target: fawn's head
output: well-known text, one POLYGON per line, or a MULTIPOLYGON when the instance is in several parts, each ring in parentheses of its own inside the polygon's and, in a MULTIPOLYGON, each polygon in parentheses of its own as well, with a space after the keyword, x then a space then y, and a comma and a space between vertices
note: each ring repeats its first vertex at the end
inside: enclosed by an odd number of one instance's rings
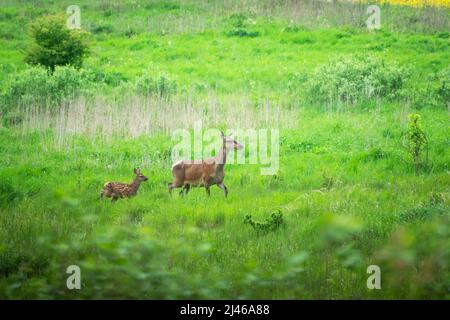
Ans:
POLYGON ((139 168, 135 168, 134 171, 135 175, 136 173, 136 178, 140 181, 147 181, 148 179, 147 177, 142 174, 139 168))
POLYGON ((233 149, 235 150, 239 150, 243 149, 243 145, 236 141, 232 136, 233 135, 227 136, 226 137, 222 131, 221 133, 221 137, 223 141, 223 143, 226 149, 229 150, 233 149))

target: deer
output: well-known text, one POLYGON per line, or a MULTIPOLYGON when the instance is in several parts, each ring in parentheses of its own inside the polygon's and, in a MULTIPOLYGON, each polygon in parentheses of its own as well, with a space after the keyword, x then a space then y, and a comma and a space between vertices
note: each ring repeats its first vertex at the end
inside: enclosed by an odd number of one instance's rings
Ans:
POLYGON ((221 131, 222 145, 215 157, 207 158, 200 161, 196 160, 180 160, 172 165, 172 169, 173 181, 168 183, 169 194, 172 195, 172 190, 176 188, 183 188, 180 192, 180 196, 187 195, 191 187, 204 187, 208 196, 210 196, 210 187, 216 185, 224 191, 225 197, 228 197, 228 189, 223 182, 225 175, 224 169, 225 167, 227 156, 227 152, 232 149, 239 150, 244 147, 230 136, 226 136, 221 131))
POLYGON ((148 178, 142 174, 139 168, 135 168, 133 172, 134 172, 136 176, 130 184, 118 182, 105 182, 103 189, 100 194, 101 199, 104 197, 112 198, 112 202, 116 201, 120 198, 130 198, 136 195, 141 183, 148 180, 148 178))

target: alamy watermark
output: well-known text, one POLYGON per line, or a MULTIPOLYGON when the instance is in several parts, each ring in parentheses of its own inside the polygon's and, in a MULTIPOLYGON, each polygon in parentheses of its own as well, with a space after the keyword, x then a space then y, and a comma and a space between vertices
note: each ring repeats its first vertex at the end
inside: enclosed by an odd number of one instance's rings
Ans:
POLYGON ((367 267, 367 274, 372 274, 368 277, 367 282, 367 288, 371 290, 376 289, 381 289, 381 270, 379 266, 377 265, 371 265, 367 267))
MULTIPOLYGON (((367 9, 366 14, 370 15, 366 21, 366 26, 370 31, 375 30, 381 29, 381 8, 377 5, 370 5, 367 9)), ((81 29, 81 8, 77 5, 71 5, 67 7, 66 12, 69 16, 66 23, 68 29, 81 29)), ((331 2, 335 0, 325 0, 328 2, 331 2)))
POLYGON ((81 288, 81 270, 79 266, 77 265, 71 265, 67 267, 66 272, 66 273, 71 275, 66 279, 66 285, 69 290, 73 290, 75 289, 80 290, 81 288))
POLYGON ((66 13, 70 15, 67 19, 66 24, 68 29, 80 29, 81 27, 81 11, 79 6, 77 5, 71 5, 66 9, 66 13))
MULTIPOLYGON (((260 175, 273 175, 277 173, 279 169, 279 129, 228 129, 225 134, 226 137, 232 137, 233 141, 239 144, 241 148, 233 148, 227 149, 226 164, 261 164, 260 175)), ((203 129, 202 121, 197 121, 194 125, 193 130, 183 129, 178 129, 173 132, 172 137, 172 141, 177 142, 172 151, 172 159, 174 163, 180 160, 190 160, 202 163, 203 159, 217 156, 222 147, 220 140, 221 130, 213 128, 203 129)))
POLYGON ((381 10, 379 6, 375 5, 370 5, 367 9, 366 13, 370 15, 366 21, 366 25, 369 30, 376 30, 381 29, 381 10))

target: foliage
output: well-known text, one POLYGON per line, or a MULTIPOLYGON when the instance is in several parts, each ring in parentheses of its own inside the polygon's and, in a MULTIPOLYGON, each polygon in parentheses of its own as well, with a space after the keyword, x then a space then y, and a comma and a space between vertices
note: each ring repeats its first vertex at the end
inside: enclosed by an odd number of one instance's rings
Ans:
POLYGON ((66 27, 66 19, 64 15, 48 15, 37 20, 30 26, 31 36, 34 42, 28 47, 25 59, 27 63, 34 65, 41 65, 48 68, 53 72, 56 66, 63 66, 70 65, 76 68, 82 67, 83 59, 88 55, 88 46, 86 40, 86 33, 75 29, 71 30, 66 27))
MULTIPOLYGON (((407 146, 410 158, 411 158, 417 170, 422 164, 423 151, 427 146, 428 142, 427 138, 422 126, 421 118, 419 114, 411 114, 407 117, 409 118, 407 133, 406 131, 407 146)), ((428 151, 427 156, 426 162, 428 159, 428 151)))
POLYGON ((243 37, 247 37, 251 38, 258 37, 260 34, 257 30, 252 30, 254 25, 256 25, 256 21, 249 18, 242 14, 232 14, 229 18, 230 30, 226 34, 229 36, 243 37))
POLYGON ((310 78, 307 87, 307 95, 316 101, 331 103, 338 103, 355 104, 359 102, 377 98, 385 98, 391 100, 397 98, 406 78, 406 73, 404 69, 392 64, 388 65, 384 61, 371 57, 366 57, 358 56, 354 58, 346 58, 336 59, 325 65, 318 68, 310 78))
POLYGON ((14 110, 17 106, 23 106, 27 107, 31 105, 55 107, 65 100, 74 98, 85 91, 85 89, 89 87, 91 83, 85 73, 70 66, 56 67, 53 73, 49 73, 48 70, 42 67, 36 66, 27 69, 11 76, 5 90, 1 96, 3 103, 3 112, 10 110, 14 110))
POLYGON ((251 225, 258 233, 265 233, 269 231, 274 231, 278 229, 282 224, 283 226, 284 221, 282 212, 279 209, 278 211, 271 213, 269 217, 263 222, 256 221, 254 220, 253 219, 251 215, 246 215, 245 218, 244 223, 251 225))
POLYGON ((405 6, 421 7, 432 6, 441 6, 446 7, 444 6, 450 7, 450 3, 446 0, 378 0, 379 3, 384 4, 400 5, 405 6))
POLYGON ((149 95, 155 95, 161 97, 167 97, 174 94, 177 90, 177 84, 175 80, 171 78, 168 74, 164 73, 160 73, 155 75, 148 71, 136 80, 136 91, 138 94, 149 95))

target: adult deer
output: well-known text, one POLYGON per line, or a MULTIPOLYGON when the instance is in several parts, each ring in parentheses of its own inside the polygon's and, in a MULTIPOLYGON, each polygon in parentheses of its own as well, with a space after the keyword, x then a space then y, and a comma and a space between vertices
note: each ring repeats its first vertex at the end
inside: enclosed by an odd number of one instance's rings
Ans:
POLYGON ((225 176, 224 169, 227 157, 227 152, 232 149, 239 150, 244 147, 230 136, 226 137, 223 132, 221 132, 222 146, 215 157, 204 159, 200 161, 196 160, 181 160, 172 165, 173 182, 169 183, 168 184, 169 193, 172 194, 172 189, 183 187, 181 188, 180 195, 188 193, 191 187, 205 187, 206 193, 210 196, 210 187, 216 185, 224 191, 226 198, 228 194, 228 190, 223 181, 225 176))

